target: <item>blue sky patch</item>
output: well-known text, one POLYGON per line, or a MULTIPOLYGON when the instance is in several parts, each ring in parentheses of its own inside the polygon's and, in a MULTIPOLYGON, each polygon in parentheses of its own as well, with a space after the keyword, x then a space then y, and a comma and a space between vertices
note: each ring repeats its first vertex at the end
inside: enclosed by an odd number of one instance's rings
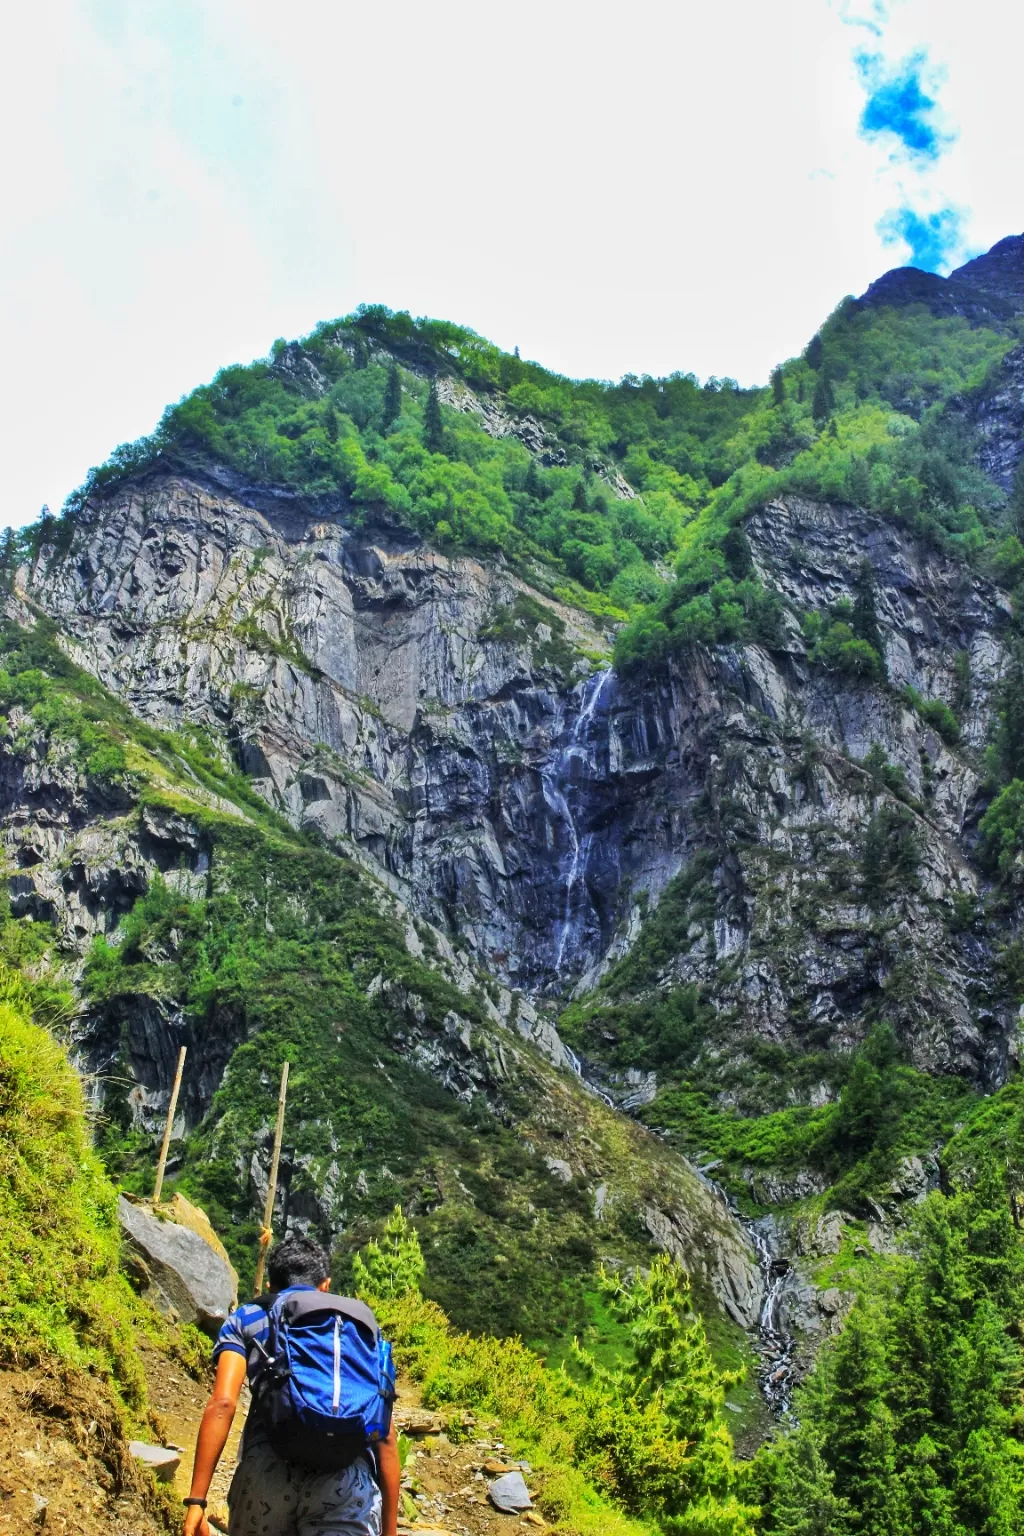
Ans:
POLYGON ((931 272, 939 272, 950 265, 950 260, 961 244, 963 229, 963 217, 960 211, 951 207, 929 214, 921 214, 907 206, 887 212, 876 227, 885 245, 894 245, 904 240, 910 247, 910 265, 931 272))
POLYGON ((927 58, 923 51, 916 52, 894 66, 888 66, 880 54, 861 51, 853 56, 859 76, 868 97, 860 119, 860 132, 869 140, 888 133, 897 139, 910 159, 920 162, 935 162, 952 140, 940 131, 933 119, 937 101, 924 89, 923 78, 927 58))

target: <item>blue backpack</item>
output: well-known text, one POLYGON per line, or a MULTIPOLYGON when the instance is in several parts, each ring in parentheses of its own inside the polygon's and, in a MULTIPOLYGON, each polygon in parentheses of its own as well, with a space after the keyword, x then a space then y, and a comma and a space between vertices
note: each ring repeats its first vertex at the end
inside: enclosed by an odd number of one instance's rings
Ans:
POLYGON ((266 1345, 255 1337, 256 1325, 248 1325, 245 1332, 250 1344, 250 1362, 256 1364, 253 1351, 262 1357, 253 1374, 253 1406, 275 1452, 285 1460, 316 1470, 335 1471, 350 1465, 361 1453, 370 1452, 389 1435, 395 1390, 395 1371, 390 1343, 382 1339, 373 1313, 363 1302, 303 1288, 256 1303, 265 1310, 269 1326, 266 1345))

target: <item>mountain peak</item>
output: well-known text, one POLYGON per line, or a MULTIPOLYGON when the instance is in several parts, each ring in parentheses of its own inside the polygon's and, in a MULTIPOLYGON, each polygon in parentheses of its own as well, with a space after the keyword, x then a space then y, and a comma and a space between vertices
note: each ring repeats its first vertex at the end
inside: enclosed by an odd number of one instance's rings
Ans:
POLYGON ((949 281, 958 280, 1013 302, 1019 310, 1024 310, 1024 233, 1003 238, 986 253, 969 261, 951 274, 949 281))
POLYGON ((935 315, 946 316, 960 315, 972 324, 1002 329, 1016 316, 1024 312, 1024 233, 1003 238, 986 253, 969 261, 945 278, 912 266, 891 269, 870 285, 858 302, 869 307, 904 307, 916 303, 925 304, 935 315))

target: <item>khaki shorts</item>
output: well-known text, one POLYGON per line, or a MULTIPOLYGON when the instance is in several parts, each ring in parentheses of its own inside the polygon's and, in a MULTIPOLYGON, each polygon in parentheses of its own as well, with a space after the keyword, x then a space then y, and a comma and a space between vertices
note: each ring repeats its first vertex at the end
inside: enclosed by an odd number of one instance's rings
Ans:
POLYGON ((381 1536, 381 1494, 364 1457, 340 1472, 313 1472, 280 1459, 268 1445, 258 1446, 246 1453, 236 1469, 229 1494, 230 1536, 381 1536))

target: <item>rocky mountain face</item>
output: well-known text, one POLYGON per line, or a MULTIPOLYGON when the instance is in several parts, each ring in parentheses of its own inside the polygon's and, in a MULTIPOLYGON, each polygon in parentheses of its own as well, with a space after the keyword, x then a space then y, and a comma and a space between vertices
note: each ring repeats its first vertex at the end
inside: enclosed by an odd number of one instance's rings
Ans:
MULTIPOLYGON (((649 985, 666 992, 693 984, 714 1000, 714 1054, 738 1062, 766 1047, 850 1052, 882 1001, 917 1066, 995 1088, 1018 1055, 1017 1010, 997 967, 998 943, 976 916, 981 877, 974 849, 982 793, 977 766, 1004 661, 1008 599, 961 563, 858 508, 782 498, 747 523, 752 562, 790 605, 779 647, 702 647, 654 672, 617 674, 602 629, 502 566, 439 554, 393 529, 356 528, 295 506, 261 510, 211 485, 173 475, 140 483, 93 507, 67 550, 44 549, 20 578, 24 602, 56 622, 65 650, 147 723, 201 726, 283 818, 358 861, 397 901, 409 946, 422 955, 421 920, 446 975, 464 991, 493 976, 489 1045, 456 1014, 439 1027, 400 983, 377 979, 400 1051, 458 1098, 483 1093, 546 1155, 556 1178, 584 1178, 598 1216, 611 1198, 657 1244, 685 1259, 741 1325, 753 1328, 773 1287, 774 1322, 811 1341, 837 1325, 850 1298, 808 1284, 811 1255, 830 1251, 829 1240, 775 1224, 757 1250, 710 1186, 649 1139, 633 1146, 640 1183, 595 1146, 588 1113, 565 1141, 550 1140, 552 1117, 574 1124, 573 1093, 528 1058, 535 1049, 570 1076, 582 1066, 555 1029, 559 1001, 586 994, 630 947, 670 882, 691 873, 686 922, 649 985), (815 660, 797 616, 855 603, 869 583, 888 674, 884 681, 846 675, 815 660), (915 877, 875 904, 863 894, 864 846, 889 810, 917 849, 915 877), (951 746, 906 691, 957 705, 962 742, 951 746), (531 1082, 535 1112, 512 1108, 520 1081, 531 1082), (781 1250, 793 1264, 781 1284, 770 1268, 781 1250)), ((13 912, 56 922, 78 950, 117 924, 157 871, 192 896, 209 889, 211 852, 195 820, 83 780, 68 764, 5 752, 4 830, 13 912)), ((85 1014, 77 1032, 81 1059, 109 1073, 126 1041, 138 1124, 156 1126, 166 1100, 183 1016, 154 997, 123 996, 85 1014)), ((245 1030, 225 1026, 196 1040, 184 1124, 199 1123, 245 1030)), ((608 1102, 635 1111, 657 1098, 658 1070, 615 1069, 600 1039, 588 1040, 583 1068, 608 1102)), ((300 1215, 343 1227, 348 1206, 314 1156, 300 1215)), ((762 1176, 754 1194, 771 1205, 806 1191, 762 1176)))
MULTIPOLYGON (((998 1084, 1016 1047, 1015 1010, 1000 992, 987 939, 954 918, 979 892, 973 849, 979 802, 978 769, 917 711, 906 692, 958 705, 968 748, 985 744, 1009 604, 994 586, 866 512, 787 498, 770 504, 747 525, 753 562, 790 605, 786 638, 775 652, 752 646, 699 649, 655 674, 617 675, 594 622, 535 591, 501 565, 445 557, 385 530, 354 529, 292 510, 276 516, 176 476, 131 488, 94 512, 63 556, 44 549, 25 579, 26 595, 59 623, 74 657, 146 720, 170 726, 185 719, 214 731, 268 802, 291 821, 356 856, 472 960, 541 1009, 595 980, 638 931, 644 910, 698 853, 711 856, 711 888, 670 974, 711 987, 736 1040, 808 1038, 846 1050, 861 1036, 866 1003, 887 988, 919 1065, 998 1084), (902 804, 922 853, 920 871, 880 944, 855 886, 862 843, 882 801, 902 804), (869 577, 889 678, 876 685, 812 662, 795 616, 853 602, 869 577), (903 778, 899 796, 865 766, 873 749, 903 778)), ((43 850, 19 844, 18 909, 53 911, 43 850)), ((114 922, 124 903, 84 897, 67 910, 79 937, 114 922)))
MULTIPOLYGON (((288 605, 234 653, 240 671, 210 686, 218 664, 204 651, 205 686, 169 671, 193 625, 182 617, 185 590, 162 576, 164 623, 150 629, 165 658, 157 690, 141 650, 126 646, 125 618, 79 628, 60 598, 83 573, 83 545, 29 574, 26 596, 7 600, 5 617, 15 634, 34 635, 43 585, 66 626, 56 642, 90 663, 104 682, 124 686, 120 663, 131 654, 131 714, 170 725, 187 718, 208 728, 210 741, 264 767, 255 788, 319 840, 358 857, 369 877, 331 855, 279 846, 226 783, 206 780, 175 756, 172 737, 129 734, 128 775, 90 771, 58 716, 49 733, 25 707, 10 708, 3 744, 2 814, 11 913, 54 927, 79 979, 93 939, 107 935, 127 947, 118 925, 159 879, 177 909, 170 926, 136 940, 125 980, 104 989, 84 980, 82 1010, 69 1026, 69 1041, 102 1115, 121 1117, 148 1141, 162 1126, 180 1043, 190 1054, 175 1130, 180 1144, 203 1123, 208 1127, 197 1161, 221 1160, 238 1192, 240 1220, 266 1196, 270 1101, 251 1104, 238 1054, 259 1024, 250 1008, 219 1004, 199 1022, 176 980, 186 967, 187 939, 176 925, 217 898, 248 903, 255 887, 266 892, 261 927, 288 943, 287 923, 312 934, 325 914, 312 906, 316 879, 325 880, 354 933, 340 984, 323 983, 326 1030, 316 1039, 288 1036, 296 1069, 289 1115, 288 1219, 338 1237, 397 1196, 406 1199, 426 1224, 436 1209, 443 1223, 434 1248, 472 1212, 473 1236, 457 1227, 455 1243, 476 1242, 490 1224, 506 1234, 487 1251, 444 1302, 469 1322, 492 1257, 503 1283, 527 1301, 532 1264, 543 1264, 556 1290, 589 1269, 597 1252, 614 1267, 661 1248, 688 1266, 704 1306, 720 1307, 733 1330, 755 1330, 765 1286, 753 1244, 715 1187, 638 1125, 624 1125, 597 1092, 580 1081, 578 1063, 526 993, 493 983, 455 924, 447 934, 418 915, 444 921, 448 908, 416 894, 414 879, 389 873, 387 851, 400 846, 417 765, 414 734, 386 721, 384 706, 399 720, 410 679, 384 667, 387 638, 371 634, 369 660, 351 623, 359 570, 368 571, 369 612, 406 628, 397 654, 441 667, 463 688, 466 675, 437 644, 471 649, 466 617, 491 614, 492 585, 515 605, 523 593, 509 576, 360 537, 320 611, 348 610, 347 643, 332 618, 325 645, 351 646, 349 679, 376 687, 381 705, 309 665, 292 637, 288 605), (268 859, 296 870, 244 884, 250 865, 268 859), (334 747, 306 735, 316 718, 328 722, 334 747), (374 815, 392 837, 355 837, 374 815), (275 721, 254 709, 261 696, 286 712, 275 721), (239 725, 239 676, 248 677, 244 728, 239 725), (480 1109, 492 1118, 481 1168, 480 1109), (211 1122, 206 1118, 218 1089, 229 1095, 211 1122)), ((268 602, 246 595, 234 614, 266 613, 313 563, 260 516, 219 503, 211 519, 203 492, 174 483, 171 498, 188 498, 196 575, 211 569, 210 533, 219 527, 225 559, 211 590, 239 560, 232 522, 251 528, 261 569, 269 569, 268 602)), ((508 657, 494 664, 502 686, 517 665, 508 657)), ((513 1328, 538 1317, 509 1304, 513 1328)), ((183 526, 169 515, 174 548, 184 548, 183 526)), ((499 910, 500 934, 510 930, 515 914, 499 910)), ((439 763, 459 762, 442 738, 439 763)), ((236 644, 222 612, 225 651, 236 644)), ((231 1240, 228 1205, 219 1214, 231 1240)), ((137 579, 126 566, 123 591, 137 579)))

